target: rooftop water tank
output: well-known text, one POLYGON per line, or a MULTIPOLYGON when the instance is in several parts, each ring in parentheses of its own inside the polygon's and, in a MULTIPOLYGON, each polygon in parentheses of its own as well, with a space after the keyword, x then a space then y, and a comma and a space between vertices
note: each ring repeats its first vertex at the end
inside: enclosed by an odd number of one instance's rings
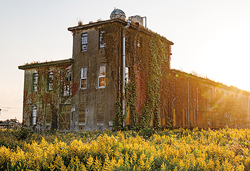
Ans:
POLYGON ((134 16, 130 16, 129 19, 130 20, 133 22, 138 23, 143 26, 143 17, 139 16, 140 15, 136 15, 134 16))
POLYGON ((121 9, 116 9, 116 8, 111 12, 110 17, 112 19, 118 18, 122 19, 126 19, 126 15, 125 14, 121 9))

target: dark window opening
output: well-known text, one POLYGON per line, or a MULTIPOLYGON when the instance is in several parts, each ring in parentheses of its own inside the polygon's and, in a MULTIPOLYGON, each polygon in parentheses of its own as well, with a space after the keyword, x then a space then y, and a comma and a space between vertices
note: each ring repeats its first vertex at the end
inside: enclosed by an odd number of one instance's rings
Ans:
POLYGON ((87 87, 87 68, 81 68, 81 72, 80 85, 81 90, 82 89, 86 89, 87 87))
POLYGON ((70 96, 71 94, 71 73, 68 69, 68 71, 65 72, 67 73, 62 72, 61 75, 61 88, 62 96, 70 96))
POLYGON ((103 36, 103 34, 106 32, 104 31, 100 31, 99 34, 99 47, 100 49, 105 48, 106 44, 104 41, 103 36))
POLYGON ((51 70, 48 74, 48 90, 51 91, 53 90, 53 73, 51 70))
POLYGON ((36 106, 33 106, 32 109, 32 125, 36 125, 36 120, 37 110, 36 106))
POLYGON ((38 73, 34 73, 33 76, 33 91, 36 92, 37 92, 38 82, 38 73))
POLYGON ((82 47, 82 52, 88 51, 87 50, 87 36, 88 34, 87 33, 83 33, 82 36, 82 43, 81 41, 82 47))

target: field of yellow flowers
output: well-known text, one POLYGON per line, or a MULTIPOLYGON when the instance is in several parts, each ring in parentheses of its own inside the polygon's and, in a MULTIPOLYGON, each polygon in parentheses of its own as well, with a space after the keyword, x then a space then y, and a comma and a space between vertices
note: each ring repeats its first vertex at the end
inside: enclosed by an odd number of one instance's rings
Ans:
POLYGON ((200 130, 196 129, 192 130, 184 129, 166 130, 155 133, 151 137, 141 136, 141 134, 133 131, 117 132, 106 131, 102 132, 68 133, 34 133, 24 140, 19 140, 12 134, 13 130, 0 130, 0 170, 95 170, 167 170, 234 170, 242 171, 250 169, 250 129, 231 129, 227 128, 220 130, 200 130))

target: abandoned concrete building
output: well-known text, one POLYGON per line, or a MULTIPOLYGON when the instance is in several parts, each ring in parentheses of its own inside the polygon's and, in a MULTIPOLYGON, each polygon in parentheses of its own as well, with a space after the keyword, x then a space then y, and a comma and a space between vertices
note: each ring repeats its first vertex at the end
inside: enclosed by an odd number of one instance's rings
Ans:
POLYGON ((73 51, 72 58, 63 60, 40 63, 35 63, 19 66, 19 69, 25 70, 23 106, 23 124, 34 130, 56 129, 60 131, 74 131, 99 130, 112 129, 112 126, 123 127, 128 124, 131 127, 141 124, 153 126, 157 124, 161 126, 172 124, 173 126, 182 127, 191 124, 195 126, 206 127, 216 125, 211 118, 211 106, 209 106, 209 100, 216 96, 216 92, 220 91, 237 96, 243 100, 249 117, 249 93, 236 88, 232 89, 230 87, 199 77, 176 70, 170 69, 171 51, 172 42, 165 38, 151 31, 144 26, 144 18, 137 15, 131 17, 127 20, 124 12, 119 9, 115 9, 110 16, 110 20, 93 22, 83 25, 80 21, 77 26, 68 28, 73 36, 73 51))
POLYGON ((234 127, 241 127, 245 127, 249 126, 249 115, 250 110, 249 99, 250 93, 232 86, 227 86, 221 83, 216 82, 205 78, 199 77, 195 75, 186 73, 172 68, 170 72, 169 87, 171 90, 169 94, 169 98, 171 101, 171 106, 173 110, 173 125, 177 127, 184 127, 189 124, 195 126, 203 128, 220 128, 224 124, 220 123, 223 122, 227 119, 232 120, 232 118, 228 118, 217 115, 216 107, 220 102, 224 102, 228 100, 232 100, 233 102, 231 108, 235 108, 234 107, 237 103, 240 104, 242 109, 241 112, 245 114, 244 117, 245 124, 242 126, 244 124, 235 124, 234 127), (210 104, 217 99, 216 104, 210 104))

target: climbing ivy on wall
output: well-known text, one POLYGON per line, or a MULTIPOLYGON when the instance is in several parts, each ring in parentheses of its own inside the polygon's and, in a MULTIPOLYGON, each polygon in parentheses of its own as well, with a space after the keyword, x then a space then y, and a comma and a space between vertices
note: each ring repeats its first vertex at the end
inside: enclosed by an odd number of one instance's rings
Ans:
MULTIPOLYGON (((70 66, 54 66, 50 67, 46 66, 41 66, 36 68, 36 72, 38 75, 37 91, 32 91, 33 87, 31 83, 28 87, 25 87, 24 93, 24 102, 23 100, 24 108, 24 125, 30 126, 32 121, 30 111, 32 106, 37 106, 36 126, 43 127, 48 120, 51 124, 51 129, 57 129, 57 112, 59 108, 59 104, 64 102, 71 97, 72 93, 65 96, 62 94, 65 87, 72 89, 71 81, 67 79, 68 77, 67 73, 71 70, 70 66), (48 90, 49 71, 53 72, 53 76, 51 80, 52 85, 51 90, 48 90), (49 106, 49 112, 47 110, 49 106)), ((27 76, 31 81, 29 82, 33 82, 33 72, 31 72, 27 76)), ((33 129, 35 130, 35 126, 33 129)))
POLYGON ((152 37, 149 43, 150 50, 149 61, 149 79, 147 87, 147 101, 144 107, 141 117, 141 127, 149 127, 151 124, 152 119, 153 121, 153 126, 156 130, 160 128, 159 107, 160 105, 161 89, 160 85, 162 77, 162 72, 163 68, 168 66, 162 66, 163 62, 168 62, 166 45, 162 42, 161 37, 158 35, 154 36, 156 37, 152 37))
POLYGON ((115 117, 113 119, 113 130, 122 130, 123 128, 123 121, 124 119, 122 113, 122 107, 120 99, 121 99, 121 95, 119 92, 119 96, 118 96, 116 101, 115 104, 115 112, 116 110, 115 117))
MULTIPOLYGON (((130 66, 130 84, 126 85, 126 106, 130 113, 130 124, 132 128, 139 129, 152 126, 157 130, 161 125, 161 121, 165 128, 182 127, 190 127, 197 126, 198 122, 203 127, 209 126, 208 119, 212 122, 213 116, 209 110, 209 103, 211 100, 211 87, 215 86, 213 81, 197 77, 196 76, 179 71, 170 71, 170 65, 171 43, 159 35, 132 23, 132 27, 126 28, 126 66, 130 66)), ((122 116, 121 93, 122 82, 118 78, 120 74, 122 47, 122 32, 125 25, 114 22, 97 29, 103 29, 107 34, 103 36, 106 43, 105 54, 108 64, 113 64, 109 66, 117 71, 118 91, 116 106, 116 116, 117 120, 115 123, 117 128, 122 129, 123 127, 123 121, 126 120, 126 116, 122 116)))
POLYGON ((127 110, 129 110, 130 114, 130 124, 133 129, 137 130, 139 129, 138 120, 138 115, 136 110, 137 94, 137 86, 135 80, 134 68, 133 68, 131 76, 132 75, 130 83, 126 84, 125 90, 127 101, 127 110))
POLYGON ((104 48, 106 60, 108 65, 112 68, 118 67, 119 65, 119 59, 116 58, 118 57, 121 52, 121 47, 119 47, 120 40, 121 42, 121 37, 122 35, 120 34, 123 26, 121 24, 117 23, 110 23, 94 28, 98 31, 104 31, 104 33, 102 34, 104 42, 106 47, 104 48))
MULTIPOLYGON (((151 121, 153 121, 153 127, 157 130, 160 126, 159 109, 161 104, 160 102, 162 90, 161 85, 162 73, 166 73, 167 71, 162 72, 162 70, 169 70, 169 44, 166 39, 157 34, 145 29, 140 26, 130 27, 126 30, 126 66, 130 66, 130 83, 126 85, 126 108, 130 113, 130 124, 132 128, 138 129, 152 126, 151 125, 151 121)), ((106 44, 105 55, 108 65, 113 69, 119 71, 119 67, 121 67, 121 59, 122 49, 121 45, 122 39, 122 34, 124 26, 120 23, 110 23, 96 28, 96 30, 101 30, 105 32, 103 37, 106 44)), ((121 87, 122 83, 120 79, 116 78, 118 82, 118 93, 117 100, 115 104, 116 110, 116 115, 113 124, 116 129, 122 129, 122 123, 126 120, 126 116, 122 116, 121 95, 122 88, 121 87)))

